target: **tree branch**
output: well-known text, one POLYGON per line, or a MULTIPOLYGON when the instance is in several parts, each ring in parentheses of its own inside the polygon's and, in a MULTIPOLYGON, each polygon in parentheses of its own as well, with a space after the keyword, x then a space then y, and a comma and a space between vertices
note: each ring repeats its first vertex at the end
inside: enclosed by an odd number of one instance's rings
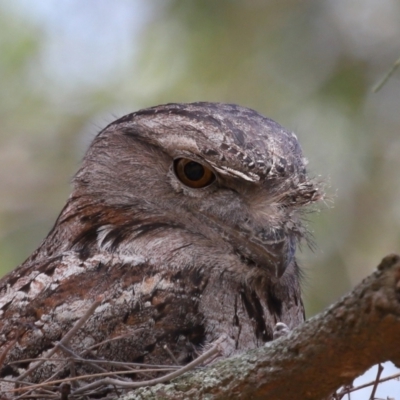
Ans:
POLYGON ((273 399, 277 400, 308 399, 324 399, 343 385, 348 385, 372 365, 389 360, 400 365, 400 256, 391 255, 384 258, 376 271, 362 282, 349 294, 320 314, 307 321, 284 337, 269 343, 265 346, 238 356, 215 363, 204 369, 187 373, 169 383, 138 389, 123 397, 124 400, 149 399, 225 399, 229 398, 242 399, 273 399))

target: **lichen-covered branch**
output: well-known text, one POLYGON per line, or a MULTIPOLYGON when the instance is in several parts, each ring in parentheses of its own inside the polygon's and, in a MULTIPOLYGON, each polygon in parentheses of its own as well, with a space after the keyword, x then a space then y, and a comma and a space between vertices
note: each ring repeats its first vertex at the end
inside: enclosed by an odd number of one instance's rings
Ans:
POLYGON ((384 258, 376 271, 357 286, 353 291, 323 312, 302 324, 286 336, 270 343, 266 346, 229 359, 218 362, 202 370, 189 372, 169 383, 138 389, 121 398, 125 400, 142 399, 265 399, 283 400, 302 399, 324 399, 341 386, 350 383, 372 365, 389 360, 400 365, 400 256, 391 255, 384 258))

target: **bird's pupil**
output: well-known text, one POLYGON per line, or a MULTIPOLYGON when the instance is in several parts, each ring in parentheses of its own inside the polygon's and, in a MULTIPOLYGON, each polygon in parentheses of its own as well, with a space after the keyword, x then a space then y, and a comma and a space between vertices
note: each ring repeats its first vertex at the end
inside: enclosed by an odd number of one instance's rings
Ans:
POLYGON ((187 178, 192 181, 197 181, 201 179, 204 175, 204 167, 200 164, 196 162, 190 161, 184 167, 184 172, 187 178))

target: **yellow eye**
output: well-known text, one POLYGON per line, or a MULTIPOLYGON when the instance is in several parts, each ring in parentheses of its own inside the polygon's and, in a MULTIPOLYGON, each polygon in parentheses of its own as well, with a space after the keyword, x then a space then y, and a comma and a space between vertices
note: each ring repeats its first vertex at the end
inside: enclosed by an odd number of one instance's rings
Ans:
POLYGON ((175 174, 180 181, 187 186, 193 188, 203 188, 207 186, 212 183, 215 179, 215 175, 210 169, 199 163, 189 159, 183 158, 174 160, 174 164, 175 174))

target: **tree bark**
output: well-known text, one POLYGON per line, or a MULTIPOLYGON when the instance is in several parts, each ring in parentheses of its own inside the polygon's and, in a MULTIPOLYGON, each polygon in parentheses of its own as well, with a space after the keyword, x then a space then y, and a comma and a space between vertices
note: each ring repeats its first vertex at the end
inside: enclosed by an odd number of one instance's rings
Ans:
POLYGON ((120 398, 125 400, 148 399, 266 399, 283 400, 304 399, 325 399, 341 386, 351 384, 353 380, 373 365, 389 360, 398 365, 400 364, 400 256, 390 255, 383 259, 375 272, 359 284, 354 290, 323 312, 307 321, 282 338, 269 343, 265 346, 235 357, 217 362, 203 369, 189 372, 167 384, 140 388, 120 398))

